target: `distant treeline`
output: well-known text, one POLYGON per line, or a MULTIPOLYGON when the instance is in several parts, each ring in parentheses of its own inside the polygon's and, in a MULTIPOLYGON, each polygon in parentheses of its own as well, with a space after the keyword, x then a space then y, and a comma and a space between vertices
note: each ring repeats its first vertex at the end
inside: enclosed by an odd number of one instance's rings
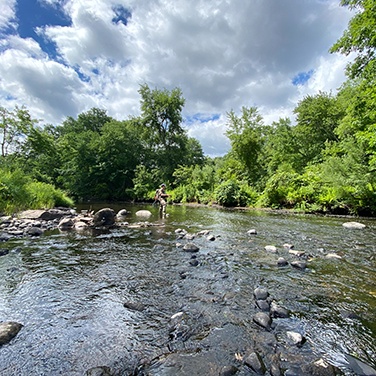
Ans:
POLYGON ((376 30, 372 25, 376 25, 375 0, 343 0, 343 6, 354 7, 358 10, 343 36, 333 46, 331 51, 346 54, 356 51, 357 56, 346 72, 348 79, 335 95, 323 92, 301 99, 294 111, 296 118, 294 124, 287 117, 266 125, 257 108, 244 106, 240 115, 231 110, 227 113, 227 135, 231 143, 231 150, 224 157, 210 158, 204 155, 200 144, 196 139, 188 137, 187 132, 183 127, 182 111, 185 101, 180 89, 167 90, 151 89, 146 84, 140 86, 140 116, 121 121, 108 116, 106 110, 94 108, 73 118, 69 116, 60 126, 39 125, 26 108, 15 107, 12 111, 0 107, 0 138, 1 146, 0 169, 0 211, 9 213, 26 208, 72 205, 73 201, 98 200, 127 201, 153 201, 155 189, 163 182, 167 184, 170 201, 177 202, 217 203, 226 206, 240 206, 289 208, 301 211, 366 215, 376 215, 376 67, 375 58, 376 30))

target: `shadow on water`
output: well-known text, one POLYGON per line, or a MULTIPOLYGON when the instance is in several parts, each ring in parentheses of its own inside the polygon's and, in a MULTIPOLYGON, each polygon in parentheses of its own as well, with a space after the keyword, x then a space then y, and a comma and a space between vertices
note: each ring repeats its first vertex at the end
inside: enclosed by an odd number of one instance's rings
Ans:
MULTIPOLYGON (((39 238, 9 241, 0 245, 11 251, 0 259, 0 321, 18 321, 25 326, 9 344, 0 347, 0 375, 82 375, 92 367, 107 366, 111 375, 217 375, 223 373, 242 375, 251 374, 244 361, 251 352, 258 352, 268 370, 276 365, 291 375, 298 375, 301 366, 322 358, 341 369, 345 375, 357 375, 346 357, 348 353, 375 368, 376 300, 375 244, 376 221, 371 219, 360 221, 368 226, 363 230, 351 230, 343 228, 344 219, 312 216, 233 211, 182 206, 168 206, 168 218, 158 218, 157 208, 150 206, 110 206, 117 211, 125 207, 129 211, 128 222, 134 224, 140 221, 135 214, 140 208, 152 211, 151 226, 123 226, 106 231, 81 233, 53 231, 39 238), (264 330, 251 319, 259 310, 254 299, 254 288, 265 287, 273 301, 290 312, 289 318, 274 318, 272 329, 264 330), (279 268, 276 261, 283 256, 289 263, 296 260, 307 262, 308 267, 302 271, 289 265, 279 268), (300 333, 307 341, 301 346, 291 345, 286 333, 290 331, 300 333), (177 243, 186 244, 190 242, 200 247, 197 253, 185 252, 177 243), (187 231, 193 239, 179 239, 178 228, 187 231), (285 244, 294 245, 293 250, 305 252, 299 257, 290 253, 285 244), (215 240, 196 234, 208 229, 215 240), (275 245, 276 252, 265 251, 266 245, 275 245), (250 229, 256 229, 257 235, 247 234, 250 229), (327 258, 327 254, 334 254, 342 258, 327 258)), ((104 204, 90 207, 95 211, 104 204)))

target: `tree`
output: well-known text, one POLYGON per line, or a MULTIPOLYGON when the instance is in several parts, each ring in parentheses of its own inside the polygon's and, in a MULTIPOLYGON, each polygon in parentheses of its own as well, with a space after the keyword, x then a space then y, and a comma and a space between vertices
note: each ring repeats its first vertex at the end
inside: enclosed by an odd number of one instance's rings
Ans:
POLYGON ((19 108, 17 105, 14 110, 10 111, 4 108, 5 107, 0 107, 0 132, 1 146, 1 156, 4 157, 11 153, 18 151, 21 145, 25 139, 25 136, 29 130, 38 121, 32 119, 28 110, 24 107, 19 108))
POLYGON ((350 78, 362 77, 374 80, 376 71, 375 59, 376 37, 376 0, 342 0, 341 4, 357 11, 355 15, 350 21, 342 37, 331 47, 330 52, 340 52, 341 54, 348 55, 352 52, 356 52, 357 55, 353 63, 348 66, 348 74, 350 78))
POLYGON ((263 149, 265 138, 264 139, 266 128, 264 125, 262 117, 258 112, 257 108, 253 107, 242 107, 241 115, 238 117, 232 109, 227 115, 227 120, 228 118, 226 135, 230 140, 232 149, 230 155, 239 160, 246 172, 248 181, 254 184, 258 184, 265 173, 264 168, 263 149))
POLYGON ((180 165, 190 165, 198 163, 203 159, 202 149, 196 140, 190 139, 187 135, 185 130, 182 126, 182 110, 185 102, 180 89, 176 88, 170 91, 156 89, 152 90, 145 84, 140 87, 139 92, 141 96, 141 115, 139 123, 140 131, 140 135, 145 145, 146 154, 145 158, 142 162, 149 171, 157 169, 159 172, 160 179, 166 182, 173 182, 173 171, 180 165))
POLYGON ((337 99, 330 94, 319 92, 319 94, 312 96, 307 96, 301 101, 298 104, 294 111, 297 116, 297 124, 294 129, 293 135, 296 139, 296 142, 300 156, 300 162, 298 168, 301 172, 308 163, 317 163, 322 161, 322 152, 325 148, 327 143, 333 142, 337 142, 338 138, 335 131, 341 120, 344 116, 345 112, 337 99))

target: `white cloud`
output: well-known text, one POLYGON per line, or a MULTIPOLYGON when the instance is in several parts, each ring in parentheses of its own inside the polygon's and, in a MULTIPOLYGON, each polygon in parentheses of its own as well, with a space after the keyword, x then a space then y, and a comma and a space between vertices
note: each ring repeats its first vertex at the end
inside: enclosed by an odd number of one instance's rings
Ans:
POLYGON ((11 21, 14 19, 15 15, 15 8, 16 0, 0 0, 0 31, 10 26, 11 21))
MULTIPOLYGON (((250 2, 215 0, 161 0, 154 2, 146 0, 97 0, 89 2, 82 0, 43 0, 47 4, 62 9, 71 21, 70 26, 41 26, 37 33, 55 44, 58 55, 56 61, 46 55, 36 41, 7 36, 0 43, 0 105, 10 108, 15 102, 25 104, 34 113, 50 122, 60 123, 64 117, 76 115, 94 106, 107 109, 109 115, 121 120, 139 113, 139 85, 146 82, 152 88, 169 89, 180 87, 186 100, 184 115, 188 117, 198 113, 220 114, 219 119, 189 124, 189 134, 199 139, 206 153, 216 155, 228 151, 229 142, 224 135, 226 115, 229 110, 240 111, 241 106, 257 106, 266 123, 291 115, 294 107, 304 96, 322 91, 335 91, 344 80, 345 59, 341 56, 328 54, 329 48, 342 34, 351 15, 347 8, 340 7, 337 0, 255 0, 250 2), (125 7, 132 15, 126 22, 112 22, 115 15, 114 8, 125 7), (312 71, 313 75, 306 84, 294 86, 291 81, 298 73, 312 71)), ((9 5, 7 15, 0 16, 0 23, 14 19, 13 7, 9 5)), ((7 4, 13 5, 11 1, 0 0, 1 10, 7 4)))

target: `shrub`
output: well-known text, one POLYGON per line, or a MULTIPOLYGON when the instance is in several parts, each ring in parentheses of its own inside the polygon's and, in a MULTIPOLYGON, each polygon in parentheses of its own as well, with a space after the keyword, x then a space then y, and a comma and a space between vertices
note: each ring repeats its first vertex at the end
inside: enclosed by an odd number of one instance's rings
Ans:
POLYGON ((233 179, 230 179, 220 184, 215 191, 215 198, 217 202, 221 205, 230 207, 241 206, 246 206, 249 199, 249 197, 245 191, 237 181, 233 179))

